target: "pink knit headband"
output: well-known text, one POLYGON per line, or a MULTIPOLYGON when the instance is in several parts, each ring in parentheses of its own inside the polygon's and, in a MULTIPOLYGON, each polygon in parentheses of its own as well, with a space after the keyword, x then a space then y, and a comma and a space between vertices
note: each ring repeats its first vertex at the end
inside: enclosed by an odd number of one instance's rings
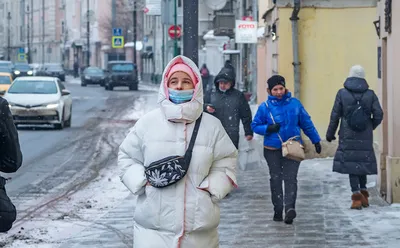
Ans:
POLYGON ((167 77, 168 79, 176 72, 180 71, 186 73, 191 79, 194 85, 196 85, 198 82, 197 78, 194 73, 192 69, 187 65, 183 63, 181 63, 173 65, 168 73, 167 77))

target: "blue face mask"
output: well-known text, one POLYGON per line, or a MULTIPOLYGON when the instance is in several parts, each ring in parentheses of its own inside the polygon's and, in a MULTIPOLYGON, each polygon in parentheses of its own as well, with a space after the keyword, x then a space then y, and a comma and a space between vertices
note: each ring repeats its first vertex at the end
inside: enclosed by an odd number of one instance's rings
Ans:
POLYGON ((183 103, 188 102, 193 98, 194 90, 195 89, 185 90, 176 90, 169 88, 168 87, 169 97, 172 103, 179 104, 183 103))

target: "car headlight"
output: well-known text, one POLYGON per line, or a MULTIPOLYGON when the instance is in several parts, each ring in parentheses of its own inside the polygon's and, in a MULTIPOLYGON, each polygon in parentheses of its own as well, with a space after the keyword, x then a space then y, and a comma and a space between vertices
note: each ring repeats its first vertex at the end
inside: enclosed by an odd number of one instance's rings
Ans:
POLYGON ((13 72, 15 73, 13 74, 19 75, 20 73, 21 72, 17 70, 13 72))
POLYGON ((58 108, 59 104, 57 103, 53 103, 49 104, 45 107, 50 109, 57 108, 58 108))
POLYGON ((90 79, 90 76, 85 76, 85 79, 90 79))
POLYGON ((32 71, 28 71, 27 73, 28 75, 32 75, 34 73, 32 71))

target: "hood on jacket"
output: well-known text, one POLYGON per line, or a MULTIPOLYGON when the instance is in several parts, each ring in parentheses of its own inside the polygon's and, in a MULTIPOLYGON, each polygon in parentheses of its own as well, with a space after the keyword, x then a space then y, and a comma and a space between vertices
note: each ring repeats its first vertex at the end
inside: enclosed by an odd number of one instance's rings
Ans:
POLYGON ((232 87, 230 88, 234 88, 235 86, 235 72, 231 69, 227 67, 223 67, 219 73, 217 75, 214 80, 214 83, 217 90, 219 91, 219 85, 218 81, 222 79, 226 80, 227 81, 232 82, 232 87))
POLYGON ((190 123, 196 120, 202 114, 203 110, 203 88, 201 76, 199 69, 193 61, 187 57, 180 55, 178 55, 170 61, 164 70, 158 96, 158 101, 165 116, 168 120, 176 122, 186 122, 190 123), (183 63, 191 68, 198 81, 195 85, 193 97, 191 101, 185 103, 179 104, 174 103, 169 100, 168 87, 168 81, 167 76, 173 65, 178 64, 183 63))
POLYGON ((369 86, 366 80, 362 78, 356 77, 350 77, 348 78, 347 78, 344 84, 344 87, 348 90, 355 93, 362 93, 368 90, 369 88, 369 86))

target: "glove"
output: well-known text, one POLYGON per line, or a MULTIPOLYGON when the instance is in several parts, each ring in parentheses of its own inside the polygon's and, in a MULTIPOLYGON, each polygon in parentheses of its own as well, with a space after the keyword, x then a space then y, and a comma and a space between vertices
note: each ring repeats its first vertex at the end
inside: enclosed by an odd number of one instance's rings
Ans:
POLYGON ((275 133, 279 132, 280 128, 280 124, 271 124, 273 125, 268 125, 267 130, 268 133, 275 133))
POLYGON ((318 143, 314 144, 316 152, 319 154, 321 153, 322 149, 321 145, 318 141, 318 143))
POLYGON ((329 143, 330 142, 337 139, 336 138, 335 136, 328 136, 327 134, 326 139, 329 143))

